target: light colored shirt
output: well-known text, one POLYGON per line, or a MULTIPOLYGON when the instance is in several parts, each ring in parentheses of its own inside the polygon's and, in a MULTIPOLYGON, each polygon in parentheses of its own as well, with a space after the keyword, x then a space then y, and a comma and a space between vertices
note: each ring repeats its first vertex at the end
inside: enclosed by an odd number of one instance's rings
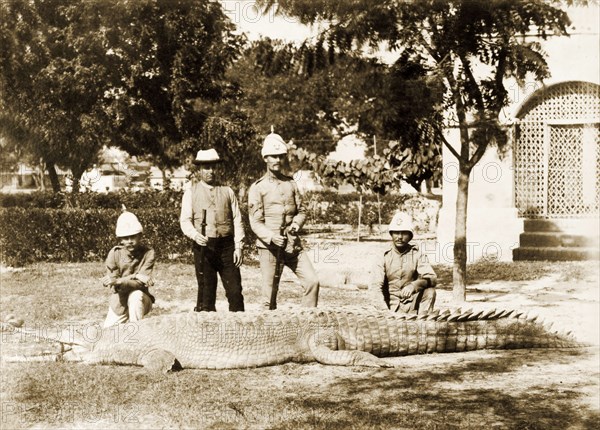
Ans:
POLYGON ((401 289, 410 284, 414 285, 415 293, 427 288, 436 286, 437 277, 426 255, 420 252, 417 247, 411 245, 407 252, 401 253, 393 244, 390 249, 376 259, 372 271, 372 279, 369 285, 369 293, 372 303, 377 307, 383 309, 390 308, 394 310, 400 303, 411 299, 405 299, 400 296, 401 289), (389 307, 387 301, 389 296, 389 307))
POLYGON ((233 235, 236 247, 240 248, 245 235, 238 201, 232 189, 226 186, 211 186, 200 180, 192 184, 190 188, 183 193, 180 217, 180 227, 185 236, 194 240, 200 231, 203 220, 206 224, 206 236, 210 238, 224 237, 233 235), (206 220, 201 219, 201 209, 206 209, 206 220))

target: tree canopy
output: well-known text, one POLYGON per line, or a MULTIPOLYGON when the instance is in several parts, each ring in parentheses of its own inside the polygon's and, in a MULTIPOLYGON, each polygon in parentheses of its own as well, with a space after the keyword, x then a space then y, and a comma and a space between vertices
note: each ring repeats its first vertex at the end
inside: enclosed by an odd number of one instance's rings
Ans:
POLYGON ((55 165, 72 170, 75 190, 80 176, 96 159, 99 149, 104 145, 117 145, 134 155, 144 154, 152 156, 160 168, 183 164, 185 156, 197 151, 204 122, 211 112, 211 105, 230 95, 231 89, 224 77, 225 70, 239 54, 244 38, 233 33, 235 28, 217 2, 190 0, 167 2, 158 0, 116 1, 90 0, 15 0, 0 3, 0 133, 14 145, 20 145, 28 152, 44 160, 51 174, 55 165))
POLYGON ((230 102, 236 109, 244 112, 259 135, 267 134, 271 126, 286 139, 292 139, 299 151, 294 151, 301 166, 313 169, 323 177, 331 179, 336 183, 366 180, 364 175, 357 176, 352 164, 325 162, 325 155, 334 150, 338 140, 348 134, 355 134, 370 142, 376 136, 384 150, 379 152, 389 163, 380 163, 373 159, 361 164, 360 170, 367 170, 375 181, 373 186, 365 187, 382 192, 403 178, 418 189, 423 180, 434 176, 441 168, 440 144, 423 119, 437 114, 436 107, 442 104, 443 86, 428 76, 425 69, 409 54, 401 56, 395 64, 390 66, 376 59, 364 57, 361 52, 345 52, 338 49, 335 41, 320 38, 313 45, 306 42, 299 45, 264 38, 251 44, 228 72, 228 77, 239 84, 240 96, 230 102), (384 174, 383 170, 395 169, 384 174))
POLYGON ((107 135, 107 118, 102 101, 107 82, 111 80, 110 65, 105 61, 100 61, 103 54, 102 42, 96 35, 99 30, 96 15, 80 2, 69 0, 51 1, 13 1, 0 3, 0 88, 0 132, 14 145, 21 145, 25 151, 44 161, 49 169, 54 188, 59 187, 56 175, 52 175, 55 165, 71 169, 76 179, 95 159, 99 148, 110 140, 107 135))
POLYGON ((170 167, 182 164, 186 156, 193 155, 200 145, 200 139, 205 121, 213 112, 213 105, 224 98, 234 96, 234 89, 225 78, 225 71, 239 55, 245 38, 234 33, 235 27, 225 15, 218 2, 186 0, 171 2, 152 0, 133 1, 119 0, 114 2, 106 21, 106 54, 111 57, 119 76, 119 82, 110 88, 107 97, 109 113, 115 127, 115 143, 132 154, 150 154, 159 167, 170 167))

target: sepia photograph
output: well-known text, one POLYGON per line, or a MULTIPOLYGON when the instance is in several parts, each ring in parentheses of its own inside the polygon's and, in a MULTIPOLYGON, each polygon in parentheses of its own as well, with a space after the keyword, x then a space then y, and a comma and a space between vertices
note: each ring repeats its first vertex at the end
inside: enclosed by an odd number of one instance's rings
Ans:
POLYGON ((589 0, 0 0, 0 429, 161 429, 396 429, 593 430, 600 421, 600 1, 589 0))

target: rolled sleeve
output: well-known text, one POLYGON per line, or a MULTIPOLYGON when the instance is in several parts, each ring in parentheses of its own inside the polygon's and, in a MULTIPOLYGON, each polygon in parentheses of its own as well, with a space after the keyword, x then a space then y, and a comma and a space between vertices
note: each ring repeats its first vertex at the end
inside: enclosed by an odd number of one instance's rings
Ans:
POLYGON ((422 289, 434 287, 437 285, 437 276, 432 267, 428 259, 427 255, 421 254, 418 259, 416 269, 418 274, 418 278, 416 286, 420 292, 422 289))
POLYGON ((180 217, 180 227, 185 236, 193 240, 194 240, 198 233, 193 224, 192 194, 191 188, 184 192, 182 199, 180 217))
POLYGON ((233 190, 229 187, 229 191, 231 206, 231 210, 233 219, 234 235, 234 241, 237 248, 241 247, 245 236, 242 219, 242 217, 237 198, 233 190))

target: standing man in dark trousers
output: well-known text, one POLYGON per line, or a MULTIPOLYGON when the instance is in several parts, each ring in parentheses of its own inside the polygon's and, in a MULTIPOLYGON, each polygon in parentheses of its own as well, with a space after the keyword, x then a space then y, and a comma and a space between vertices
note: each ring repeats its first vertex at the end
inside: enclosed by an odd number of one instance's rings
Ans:
POLYGON ((280 135, 271 132, 264 140, 261 154, 266 164, 267 173, 250 186, 248 197, 249 216, 251 228, 257 236, 257 245, 262 276, 261 299, 263 309, 276 309, 276 298, 278 290, 278 281, 284 265, 289 267, 300 280, 304 288, 302 305, 306 307, 316 307, 318 302, 319 284, 318 278, 308 257, 302 248, 298 233, 305 221, 306 213, 295 181, 281 172, 283 162, 287 156, 287 147, 280 135))
POLYGON ((201 301, 198 311, 216 311, 217 272, 220 275, 229 304, 229 310, 233 312, 244 311, 244 300, 242 292, 240 269, 243 259, 242 248, 244 233, 241 214, 236 196, 231 187, 215 185, 215 165, 221 161, 215 149, 199 150, 194 162, 199 168, 199 180, 193 180, 190 189, 186 190, 182 198, 180 225, 184 234, 193 241, 193 249, 196 273, 201 301), (202 234, 202 224, 205 224, 206 234, 202 234), (202 213, 206 213, 206 219, 202 219, 202 213))

